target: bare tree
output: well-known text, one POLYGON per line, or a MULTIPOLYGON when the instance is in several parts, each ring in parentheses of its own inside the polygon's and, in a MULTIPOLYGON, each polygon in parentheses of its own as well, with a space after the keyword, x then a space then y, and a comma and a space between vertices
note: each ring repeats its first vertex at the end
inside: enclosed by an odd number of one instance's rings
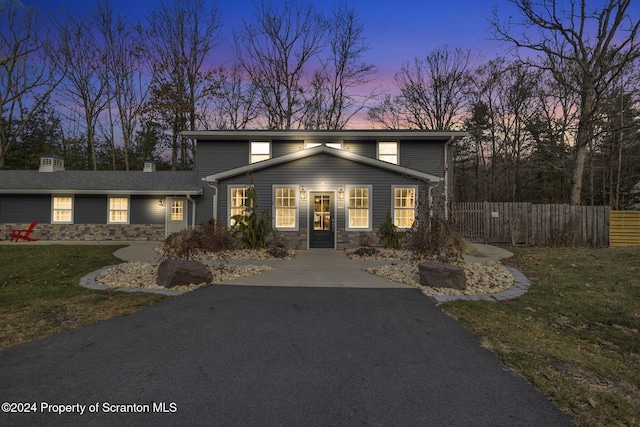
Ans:
POLYGON ((57 35, 55 43, 51 51, 51 56, 57 67, 65 71, 65 79, 62 84, 63 93, 70 101, 69 108, 74 111, 76 107, 84 122, 91 167, 97 171, 96 144, 96 125, 100 115, 108 105, 106 75, 104 71, 104 49, 95 36, 92 26, 87 19, 77 19, 68 15, 65 21, 57 25, 57 35))
POLYGON ((321 60, 322 68, 315 73, 310 85, 312 89, 312 95, 308 101, 305 122, 307 128, 324 129, 342 129, 346 126, 350 119, 364 108, 366 102, 372 98, 372 93, 357 93, 357 89, 370 82, 372 77, 376 70, 374 65, 364 62, 363 55, 369 48, 364 36, 364 27, 358 19, 353 9, 349 9, 344 5, 340 5, 333 10, 328 29, 328 54, 326 58, 321 60))
POLYGON ((43 41, 39 32, 42 27, 33 10, 24 6, 18 0, 0 1, 0 63, 0 168, 5 165, 7 154, 14 146, 23 133, 30 120, 43 112, 49 102, 52 93, 59 83, 61 78, 55 74, 44 54, 43 41))
POLYGON ((588 5, 586 0, 563 2, 556 0, 542 0, 538 3, 527 0, 510 0, 520 11, 523 20, 516 24, 524 30, 520 34, 511 28, 511 22, 501 20, 495 10, 492 20, 492 30, 495 38, 510 42, 517 48, 525 48, 543 55, 544 61, 536 65, 550 70, 558 83, 569 88, 580 96, 578 128, 575 139, 575 148, 570 203, 576 205, 581 204, 583 174, 589 146, 593 141, 595 124, 603 94, 615 78, 621 73, 625 66, 640 56, 640 49, 637 38, 640 20, 632 6, 631 0, 608 0, 600 9, 588 5))
POLYGON ((195 161, 195 142, 183 137, 180 132, 184 130, 196 130, 204 115, 200 107, 208 102, 218 89, 217 69, 210 64, 212 52, 219 40, 220 15, 216 6, 200 0, 175 0, 171 3, 163 0, 150 16, 150 41, 149 46, 153 54, 153 77, 150 100, 148 106, 169 125, 172 133, 172 166, 175 170, 178 163, 178 154, 181 158, 182 168, 187 168, 190 161, 195 161))
MULTIPOLYGON (((118 120, 122 134, 124 164, 127 171, 130 167, 130 156, 133 150, 134 132, 138 124, 148 92, 148 85, 145 80, 144 69, 147 63, 147 56, 143 48, 144 44, 139 29, 123 15, 115 15, 111 3, 107 0, 100 0, 94 16, 94 21, 104 41, 105 51, 105 64, 108 81, 109 98, 113 100, 117 108, 118 120)), ((113 139, 113 131, 110 135, 113 139)))
POLYGON ((234 42, 238 62, 243 68, 258 91, 269 129, 289 129, 301 126, 306 107, 305 96, 306 81, 304 79, 309 73, 308 69, 316 56, 324 47, 326 42, 326 20, 309 4, 304 4, 294 0, 286 0, 278 6, 265 1, 256 5, 253 20, 243 20, 239 29, 234 32, 234 42))
POLYGON ((468 81, 468 72, 471 56, 470 51, 457 48, 452 50, 445 46, 432 51, 423 59, 417 58, 411 63, 405 63, 394 78, 401 94, 399 99, 407 111, 409 123, 420 129, 450 130, 459 120, 459 116, 465 105, 468 81))
POLYGON ((404 110, 401 110, 397 97, 390 94, 387 94, 383 96, 381 101, 367 110, 368 119, 373 128, 380 128, 389 130, 400 129, 410 127, 406 120, 406 115, 404 110))
POLYGON ((256 120, 258 116, 258 97, 257 90, 250 81, 244 78, 244 74, 242 69, 239 65, 234 64, 227 74, 222 74, 218 95, 214 102, 216 113, 215 122, 215 126, 220 129, 244 129, 256 120))

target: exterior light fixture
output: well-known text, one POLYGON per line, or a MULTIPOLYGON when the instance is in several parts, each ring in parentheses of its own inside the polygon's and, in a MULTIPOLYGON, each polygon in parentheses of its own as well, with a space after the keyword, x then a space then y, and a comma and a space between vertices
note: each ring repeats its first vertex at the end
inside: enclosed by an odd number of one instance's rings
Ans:
POLYGON ((306 200, 307 194, 307 192, 303 185, 302 187, 301 185, 300 192, 300 199, 302 200, 306 200))
POLYGON ((338 190, 338 196, 340 200, 344 200, 345 196, 345 192, 344 187, 340 187, 338 190))
POLYGON ((164 200, 161 198, 159 198, 158 203, 159 206, 162 207, 164 206, 164 200))

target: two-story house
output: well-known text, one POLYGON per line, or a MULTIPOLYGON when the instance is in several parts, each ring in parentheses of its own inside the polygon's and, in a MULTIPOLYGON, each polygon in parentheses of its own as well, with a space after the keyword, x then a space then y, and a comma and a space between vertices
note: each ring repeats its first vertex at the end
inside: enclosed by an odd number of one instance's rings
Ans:
POLYGON ((188 172, 156 171, 152 162, 146 163, 144 171, 72 171, 64 169, 64 160, 54 155, 42 156, 39 171, 0 171, 0 238, 6 238, 12 229, 25 227, 34 220, 39 223, 32 236, 42 240, 163 240, 168 234, 213 218, 227 225, 232 225, 232 216, 242 213, 247 201, 247 189, 253 184, 258 196, 258 210, 271 210, 273 228, 293 247, 300 249, 326 248, 333 249, 355 244, 361 236, 368 235, 376 242, 375 233, 389 211, 396 226, 404 230, 412 225, 421 198, 429 198, 444 209, 450 196, 453 141, 466 135, 462 132, 354 130, 336 131, 197 131, 184 133, 197 141, 197 170, 188 172))
POLYGON ((258 208, 271 210, 273 228, 293 247, 303 249, 326 248, 333 249, 355 244, 361 236, 369 234, 372 242, 377 242, 376 231, 389 211, 397 228, 406 229, 412 226, 420 198, 429 199, 445 209, 450 196, 453 140, 464 137, 464 132, 347 130, 343 131, 206 131, 184 132, 187 136, 196 139, 198 148, 197 175, 206 184, 196 209, 196 218, 213 218, 231 226, 233 216, 241 213, 246 203, 247 189, 252 184, 258 196, 258 208))

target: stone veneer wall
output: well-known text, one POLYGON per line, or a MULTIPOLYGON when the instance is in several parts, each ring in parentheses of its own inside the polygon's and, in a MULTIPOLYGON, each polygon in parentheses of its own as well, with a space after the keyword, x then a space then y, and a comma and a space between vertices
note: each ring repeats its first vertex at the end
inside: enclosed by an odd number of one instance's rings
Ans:
MULTIPOLYGON (((165 237, 165 226, 158 224, 42 224, 38 223, 34 229, 30 237, 40 240, 55 241, 164 241, 165 237)), ((30 224, 2 224, 0 227, 2 239, 9 240, 11 231, 15 229, 27 229, 30 224)))
MULTIPOLYGON (((165 241, 165 226, 157 224, 38 224, 30 236, 38 240, 62 241, 165 241)), ((337 232, 337 250, 358 246, 363 236, 367 236, 374 246, 379 246, 377 231, 367 232, 347 231, 342 229, 337 232)), ((284 241, 287 248, 299 250, 307 249, 308 242, 306 229, 292 232, 277 232, 276 236, 281 237, 284 241)), ((12 229, 27 229, 30 224, 1 224, 0 229, 0 238, 8 241, 12 229)))
MULTIPOLYGON (((347 231, 342 229, 337 232, 337 249, 339 250, 347 248, 358 247, 360 242, 363 237, 367 236, 370 242, 375 246, 379 246, 379 240, 376 231, 369 232, 347 231)), ((275 234, 283 239, 287 248, 299 250, 303 249, 307 249, 308 241, 306 228, 299 231, 289 232, 278 232, 275 234)))

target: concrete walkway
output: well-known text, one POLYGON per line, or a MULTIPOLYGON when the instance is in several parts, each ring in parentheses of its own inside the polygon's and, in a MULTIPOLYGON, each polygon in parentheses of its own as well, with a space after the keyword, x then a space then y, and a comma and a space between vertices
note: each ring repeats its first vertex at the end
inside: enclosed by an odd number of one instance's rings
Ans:
MULTIPOLYGON (((327 287, 368 288, 389 288, 393 289, 412 288, 408 285, 396 282, 365 272, 363 268, 378 265, 390 264, 394 262, 389 260, 365 261, 349 259, 341 250, 300 250, 293 260, 230 260, 230 264, 241 265, 257 264, 272 266, 274 270, 257 275, 239 278, 224 283, 230 285, 255 286, 327 287)), ((507 267, 514 277, 514 285, 508 290, 498 293, 484 295, 462 296, 431 296, 436 302, 445 302, 459 299, 477 301, 481 300, 498 301, 519 297, 527 292, 530 284, 527 278, 517 269, 507 267)), ((118 250, 113 254, 126 261, 139 261, 148 262, 159 261, 160 256, 153 250, 157 244, 153 242, 139 242, 118 250)), ((483 244, 473 244, 464 258, 466 262, 482 262, 492 260, 499 260, 511 257, 513 253, 495 246, 483 244)), ((83 278, 83 283, 91 285, 95 274, 83 278)), ((176 291, 157 291, 173 296, 176 291)))

